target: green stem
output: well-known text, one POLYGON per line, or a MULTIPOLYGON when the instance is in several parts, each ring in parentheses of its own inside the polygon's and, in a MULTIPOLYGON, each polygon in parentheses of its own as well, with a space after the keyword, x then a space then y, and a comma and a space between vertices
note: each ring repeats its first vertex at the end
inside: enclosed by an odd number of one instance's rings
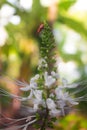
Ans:
POLYGON ((45 130, 45 129, 47 125, 48 118, 49 112, 48 107, 46 110, 46 115, 44 117, 43 123, 40 130, 45 130))
MULTIPOLYGON (((43 119, 43 123, 40 130, 45 130, 47 126, 48 119, 49 115, 49 110, 46 104, 46 113, 43 119)), ((49 89, 46 89, 47 97, 48 99, 49 95, 49 89)))

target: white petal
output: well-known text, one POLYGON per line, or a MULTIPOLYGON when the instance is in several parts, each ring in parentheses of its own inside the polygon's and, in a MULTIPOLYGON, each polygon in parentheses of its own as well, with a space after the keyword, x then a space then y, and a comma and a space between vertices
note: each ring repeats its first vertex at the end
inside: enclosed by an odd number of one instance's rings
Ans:
POLYGON ((52 92, 49 96, 51 98, 55 96, 52 92))
POLYGON ((30 90, 30 86, 28 84, 28 86, 20 88, 20 90, 25 91, 26 91, 30 90))
POLYGON ((38 80, 40 76, 41 75, 37 74, 34 76, 34 80, 38 80))
POLYGON ((46 101, 48 109, 55 109, 56 105, 54 101, 50 98, 49 97, 46 101))
POLYGON ((79 103, 75 101, 74 102, 74 98, 71 98, 71 97, 66 100, 72 105, 78 105, 79 103))
POLYGON ((51 75, 57 79, 59 78, 59 74, 54 72, 53 70, 51 73, 51 75))
POLYGON ((34 104, 33 108, 36 112, 38 109, 38 104, 34 104))
POLYGON ((55 82, 57 80, 50 75, 48 75, 48 72, 45 72, 44 76, 45 82, 45 86, 47 86, 48 88, 51 87, 55 82))
POLYGON ((57 99, 61 99, 65 97, 64 96, 62 89, 59 87, 58 86, 55 90, 55 92, 57 99))
POLYGON ((57 100, 59 101, 57 103, 59 108, 63 108, 66 104, 65 101, 61 100, 57 100))
POLYGON ((42 97, 42 90, 34 90, 34 95, 36 99, 37 97, 38 101, 40 99, 41 101, 42 97))
POLYGON ((18 100, 23 101, 29 100, 27 98, 27 97, 24 97, 18 100))
POLYGON ((31 82, 34 82, 39 79, 40 75, 39 77, 39 74, 36 74, 35 76, 31 78, 31 82))
POLYGON ((62 81, 64 88, 68 87, 68 81, 64 78, 63 77, 62 81))
POLYGON ((37 83, 34 81, 30 81, 30 88, 36 89, 37 87, 37 83))
POLYGON ((45 72, 44 75, 45 80, 46 80, 48 76, 48 72, 45 72))
POLYGON ((51 114, 49 115, 53 117, 60 116, 61 112, 61 111, 56 109, 52 109, 49 114, 51 114))
POLYGON ((32 99, 33 95, 33 91, 32 88, 28 97, 26 98, 31 99, 32 99))

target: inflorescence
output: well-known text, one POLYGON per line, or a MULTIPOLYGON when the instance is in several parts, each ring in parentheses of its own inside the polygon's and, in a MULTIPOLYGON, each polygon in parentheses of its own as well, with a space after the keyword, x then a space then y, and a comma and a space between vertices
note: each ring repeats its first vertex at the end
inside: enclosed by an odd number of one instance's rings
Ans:
MULTIPOLYGON (((5 94, 11 96, 9 97, 15 98, 21 101, 22 102, 31 102, 29 107, 27 108, 29 109, 30 115, 20 119, 14 119, 12 120, 14 123, 21 120, 25 120, 25 124, 18 126, 16 126, 15 130, 21 128, 23 128, 23 130, 27 130, 28 127, 38 122, 38 128, 41 130, 43 130, 47 128, 48 127, 52 127, 52 122, 56 120, 59 116, 64 116, 70 111, 73 106, 78 105, 80 101, 84 101, 84 99, 86 100, 87 95, 76 97, 75 96, 79 91, 78 89, 76 90, 78 91, 69 91, 77 87, 78 88, 79 85, 78 83, 69 85, 65 79, 63 79, 61 80, 57 71, 57 67, 55 67, 56 63, 55 50, 56 47, 54 37, 51 29, 48 24, 48 23, 44 22, 43 27, 41 30, 39 28, 39 34, 41 42, 40 45, 40 58, 38 68, 38 72, 35 76, 30 79, 30 84, 19 81, 16 83, 21 86, 20 90, 23 92, 27 92, 29 94, 25 97, 21 96, 18 96, 5 92, 5 94)), ((80 92, 81 90, 82 92, 84 88, 80 88, 80 92)), ((36 127, 37 129, 37 124, 36 127)))

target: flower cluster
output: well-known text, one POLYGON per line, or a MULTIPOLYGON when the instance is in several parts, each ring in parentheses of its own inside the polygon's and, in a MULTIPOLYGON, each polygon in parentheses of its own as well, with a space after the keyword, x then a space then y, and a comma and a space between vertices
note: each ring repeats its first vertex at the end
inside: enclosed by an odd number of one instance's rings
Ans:
POLYGON ((64 82, 63 81, 62 86, 56 84, 57 80, 59 79, 59 75, 55 72, 53 70, 49 76, 48 72, 44 72, 43 76, 38 74, 36 75, 32 78, 31 77, 30 84, 25 87, 21 87, 20 90, 25 91, 29 91, 29 95, 27 97, 23 97, 22 96, 21 101, 25 101, 25 100, 27 101, 32 100, 32 107, 33 111, 37 112, 38 110, 42 110, 47 108, 49 111, 49 115, 52 117, 60 116, 61 115, 65 115, 65 109, 66 109, 70 106, 77 105, 78 103, 73 96, 73 95, 68 94, 70 93, 65 90, 70 86, 64 82), (43 86, 40 86, 40 85, 43 80, 43 86))

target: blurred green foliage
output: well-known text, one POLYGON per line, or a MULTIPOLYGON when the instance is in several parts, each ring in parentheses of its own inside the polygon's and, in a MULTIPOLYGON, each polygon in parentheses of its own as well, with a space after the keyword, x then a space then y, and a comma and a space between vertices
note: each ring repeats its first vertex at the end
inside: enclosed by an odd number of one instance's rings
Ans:
POLYGON ((76 3, 76 0, 60 0, 59 6, 59 10, 64 11, 66 12, 72 5, 76 3))
MULTIPOLYGON (((8 34, 8 38, 5 45, 1 47, 0 48, 0 61, 1 67, 0 69, 1 73, 4 73, 20 79, 28 80, 31 76, 32 74, 36 73, 36 67, 38 62, 39 52, 38 46, 39 44, 38 40, 38 36, 36 32, 37 29, 40 24, 41 23, 45 20, 50 21, 48 22, 52 24, 54 30, 57 29, 58 31, 58 29, 62 30, 62 28, 64 25, 68 27, 78 33, 85 39, 87 34, 87 30, 83 23, 82 22, 70 17, 68 13, 67 13, 70 7, 76 3, 76 0, 66 0, 68 1, 62 0, 58 1, 58 4, 56 4, 58 10, 56 18, 54 21, 52 21, 48 18, 49 8, 50 7, 45 7, 40 4, 40 0, 33 0, 32 8, 31 10, 27 10, 20 6, 19 2, 21 2, 19 0, 17 1, 13 0, 14 2, 7 0, 1 0, 0 3, 0 7, 2 8, 4 4, 6 4, 14 8, 15 9, 15 13, 14 16, 16 15, 20 17, 21 20, 19 24, 18 25, 12 24, 10 21, 5 27, 5 28, 8 34), (56 28, 57 25, 58 28, 56 28)), ((75 54, 69 54, 63 51, 63 47, 66 39, 64 32, 62 32, 62 41, 60 42, 58 42, 58 50, 60 55, 64 61, 75 61, 78 65, 78 69, 82 67, 83 71, 80 72, 81 77, 82 76, 84 72, 84 64, 81 58, 82 53, 79 49, 75 54)), ((67 32, 67 28, 66 27, 66 31, 65 34, 67 32)))
POLYGON ((65 117, 66 118, 60 119, 60 120, 58 124, 58 126, 57 124, 55 130, 69 130, 67 129, 74 130, 87 130, 87 122, 86 118, 84 118, 81 116, 77 114, 78 115, 74 114, 71 114, 65 117))

